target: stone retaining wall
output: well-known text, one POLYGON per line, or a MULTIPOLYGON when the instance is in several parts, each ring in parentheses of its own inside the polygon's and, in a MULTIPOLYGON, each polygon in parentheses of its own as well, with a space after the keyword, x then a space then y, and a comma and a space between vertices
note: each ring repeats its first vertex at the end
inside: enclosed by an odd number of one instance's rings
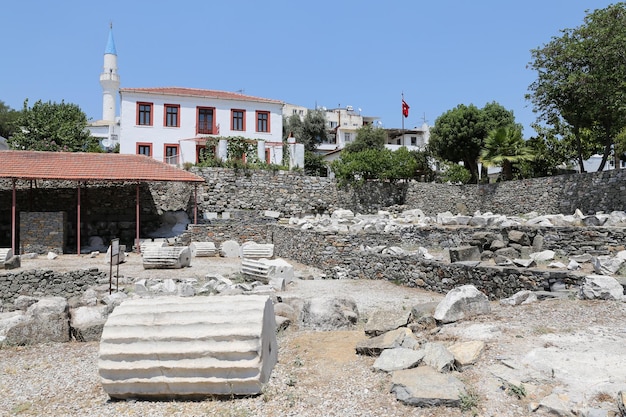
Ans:
POLYGON ((51 251, 62 255, 67 236, 66 221, 67 223, 67 214, 64 212, 20 212, 19 216, 20 220, 20 249, 19 253, 33 252, 43 254, 51 251))
POLYGON ((506 242, 508 232, 514 230, 526 233, 532 238, 540 236, 543 243, 542 250, 554 250, 558 257, 565 259, 570 256, 583 254, 600 255, 610 255, 624 249, 626 238, 626 228, 584 227, 542 227, 524 226, 501 228, 449 227, 409 227, 393 233, 377 233, 349 234, 304 230, 277 224, 258 224, 252 227, 231 221, 190 227, 183 240, 194 241, 213 241, 217 246, 225 240, 233 239, 241 243, 251 239, 259 243, 274 243, 274 255, 319 268, 330 278, 345 277, 355 279, 384 279, 405 285, 443 293, 459 285, 473 284, 494 299, 507 297, 522 289, 535 290, 548 289, 552 283, 559 281, 567 285, 578 285, 581 276, 567 271, 517 268, 509 267, 470 266, 462 264, 451 264, 425 260, 417 255, 385 255, 362 251, 364 247, 387 246, 399 246, 407 250, 414 250, 421 246, 434 250, 466 245, 476 245, 478 236, 484 233, 500 233, 506 242))
MULTIPOLYGON (((310 177, 298 172, 230 169, 222 168, 191 168, 193 172, 205 178, 206 182, 197 186, 170 182, 142 184, 140 188, 142 237, 159 228, 159 215, 165 212, 183 210, 193 219, 195 199, 198 204, 198 221, 212 213, 249 212, 251 217, 258 216, 266 210, 279 211, 283 218, 314 213, 330 213, 339 208, 345 208, 362 213, 371 213, 381 209, 397 210, 419 208, 429 217, 447 211, 458 213, 490 212, 507 215, 517 215, 534 211, 540 214, 573 214, 577 208, 585 213, 603 211, 626 210, 626 169, 614 170, 597 173, 574 174, 482 185, 454 185, 412 182, 395 184, 385 183, 367 183, 357 188, 337 188, 334 179, 319 177, 310 177)), ((106 242, 116 237, 129 247, 134 243, 136 184, 89 184, 81 186, 81 205, 82 241, 86 244, 90 236, 99 236, 106 242)), ((75 252, 77 184, 70 182, 33 182, 18 181, 17 205, 18 211, 67 211, 68 234, 65 251, 75 252)), ((10 247, 11 225, 11 181, 0 181, 0 247, 10 247)))
POLYGON ((534 211, 540 214, 572 214, 578 208, 585 213, 603 211, 626 210, 626 170, 622 169, 591 173, 573 174, 481 185, 456 185, 414 182, 392 184, 388 183, 367 183, 357 188, 337 188, 333 179, 307 176, 296 172, 252 170, 236 170, 221 168, 193 169, 193 172, 205 178, 207 183, 199 191, 198 202, 202 212, 222 212, 232 210, 277 210, 287 217, 305 214, 331 212, 340 207, 363 213, 370 213, 396 205, 422 209, 428 215, 446 212, 459 213, 490 212, 507 215, 518 215, 534 211))
POLYGON ((108 274, 101 272, 96 268, 61 273, 48 270, 30 270, 17 273, 5 272, 0 274, 0 298, 1 304, 7 304, 12 303, 19 295, 23 295, 36 297, 51 296, 61 296, 67 298, 74 296, 80 295, 90 287, 94 285, 100 280, 104 280, 108 279, 108 274))
POLYGON ((488 211, 499 214, 510 215, 518 215, 534 211, 540 214, 572 214, 578 208, 584 213, 607 212, 626 209, 626 168, 600 172, 560 175, 558 176, 511 181, 482 185, 446 185, 430 183, 411 183, 407 191, 404 204, 412 208, 421 208, 428 216, 447 211, 454 213, 472 213, 478 210, 482 212, 488 211))
POLYGON ((413 287, 444 294, 458 286, 471 284, 484 293, 492 300, 496 300, 508 297, 522 290, 538 291, 543 290, 549 291, 550 285, 560 281, 568 287, 572 285, 579 286, 583 277, 565 271, 530 269, 507 267, 474 266, 460 263, 450 264, 434 261, 425 260, 417 255, 400 255, 362 254, 345 259, 338 268, 327 270, 327 275, 331 278, 337 278, 340 274, 343 278, 354 279, 382 279, 406 286, 413 287))

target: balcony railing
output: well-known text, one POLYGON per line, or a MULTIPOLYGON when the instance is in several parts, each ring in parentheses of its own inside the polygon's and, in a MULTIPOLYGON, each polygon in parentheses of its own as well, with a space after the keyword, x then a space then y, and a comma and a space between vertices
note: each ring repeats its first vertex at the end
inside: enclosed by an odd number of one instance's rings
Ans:
POLYGON ((198 133, 203 134, 213 134, 213 124, 209 122, 198 122, 198 128, 197 126, 198 133))

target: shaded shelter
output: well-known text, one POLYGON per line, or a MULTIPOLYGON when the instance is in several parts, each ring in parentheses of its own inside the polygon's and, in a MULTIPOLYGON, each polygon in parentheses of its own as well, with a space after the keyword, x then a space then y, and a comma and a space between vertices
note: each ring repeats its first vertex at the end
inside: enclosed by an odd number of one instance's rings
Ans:
POLYGON ((197 184, 205 181, 202 177, 142 155, 138 155, 107 153, 78 153, 56 152, 26 151, 0 151, 0 179, 10 179, 12 184, 11 229, 11 248, 16 254, 16 215, 17 211, 16 186, 18 180, 37 180, 70 181, 77 183, 77 250, 80 255, 81 193, 81 184, 85 184, 89 181, 117 183, 124 182, 136 182, 136 247, 139 247, 140 214, 139 185, 144 182, 160 182, 164 181, 194 183, 194 223, 197 223, 197 184))

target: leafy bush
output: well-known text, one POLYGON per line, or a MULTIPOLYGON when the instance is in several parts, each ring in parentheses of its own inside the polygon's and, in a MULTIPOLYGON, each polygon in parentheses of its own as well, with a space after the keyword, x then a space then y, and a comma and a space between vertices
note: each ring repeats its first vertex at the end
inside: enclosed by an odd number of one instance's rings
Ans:
POLYGON ((445 171, 442 176, 443 182, 450 182, 456 184, 460 183, 465 184, 471 179, 471 173, 464 166, 456 164, 450 164, 445 171))
POLYGON ((306 150, 304 157, 304 170, 307 175, 325 177, 327 176, 327 165, 324 160, 323 155, 317 154, 314 152, 306 150))

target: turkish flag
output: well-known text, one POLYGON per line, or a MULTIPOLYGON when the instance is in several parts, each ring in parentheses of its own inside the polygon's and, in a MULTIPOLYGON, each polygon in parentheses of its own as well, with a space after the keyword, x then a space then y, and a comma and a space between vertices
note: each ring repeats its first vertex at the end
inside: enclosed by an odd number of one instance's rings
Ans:
POLYGON ((402 101, 402 113, 405 118, 409 116, 409 108, 410 108, 408 104, 403 100, 402 101))

